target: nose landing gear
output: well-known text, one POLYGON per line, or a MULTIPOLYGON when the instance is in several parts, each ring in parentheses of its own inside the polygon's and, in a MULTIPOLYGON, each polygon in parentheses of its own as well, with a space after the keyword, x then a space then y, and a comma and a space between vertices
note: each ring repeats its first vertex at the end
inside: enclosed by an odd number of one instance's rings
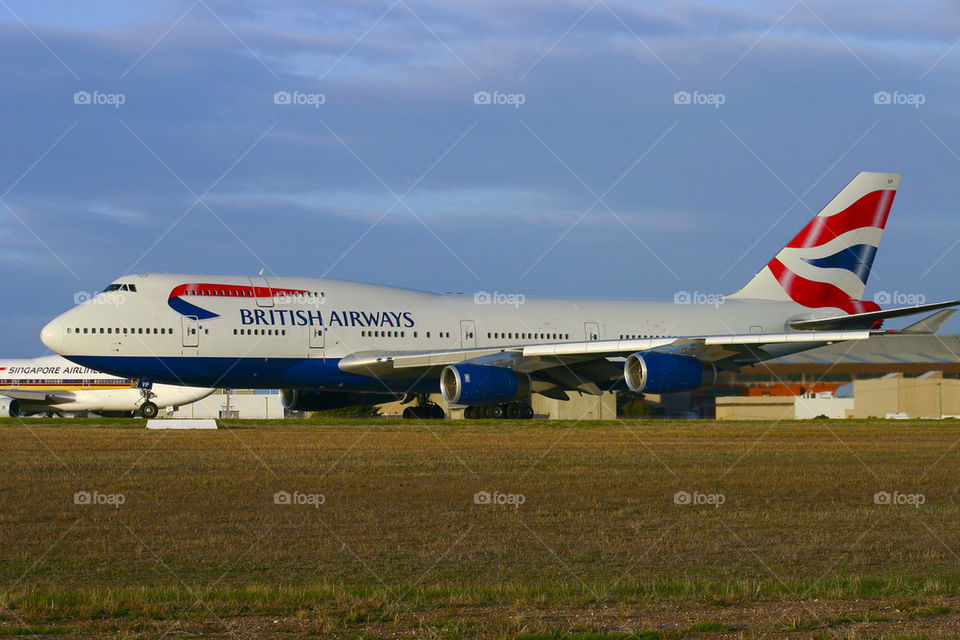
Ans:
POLYGON ((139 407, 138 412, 141 417, 147 419, 153 419, 158 415, 159 409, 158 405, 151 401, 157 396, 152 391, 153 381, 145 380, 138 380, 137 385, 140 391, 142 401, 139 407))
POLYGON ((149 401, 142 403, 138 411, 141 417, 147 419, 153 419, 158 415, 159 409, 158 405, 152 402, 149 401))

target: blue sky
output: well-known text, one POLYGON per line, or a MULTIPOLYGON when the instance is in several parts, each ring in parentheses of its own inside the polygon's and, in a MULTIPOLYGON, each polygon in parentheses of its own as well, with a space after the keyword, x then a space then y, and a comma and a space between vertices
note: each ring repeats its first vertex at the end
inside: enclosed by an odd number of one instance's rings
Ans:
POLYGON ((679 290, 726 294, 740 287, 861 169, 905 174, 868 287, 868 297, 883 291, 943 299, 960 295, 955 275, 960 264, 960 120, 960 9, 947 3, 805 2, 490 2, 471 4, 401 0, 394 2, 2 2, 0 6, 3 153, 0 157, 0 273, 5 283, 3 356, 40 356, 39 330, 48 319, 70 307, 77 292, 93 291, 126 272, 162 271, 330 276, 441 291, 495 291, 540 295, 670 298, 679 290), (709 104, 674 104, 677 91, 687 91, 709 104), (887 91, 903 104, 875 104, 877 91, 887 91), (475 104, 476 92, 489 92, 492 104, 475 104))

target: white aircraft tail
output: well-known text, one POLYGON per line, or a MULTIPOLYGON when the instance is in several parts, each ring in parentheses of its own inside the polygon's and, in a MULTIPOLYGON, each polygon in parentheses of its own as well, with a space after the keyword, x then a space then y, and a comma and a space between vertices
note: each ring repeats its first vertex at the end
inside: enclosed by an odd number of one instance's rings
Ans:
POLYGON ((851 314, 879 310, 875 302, 862 300, 867 280, 900 179, 900 174, 861 172, 813 218, 793 240, 788 244, 744 287, 729 297, 733 298, 792 301, 811 308, 839 308, 851 314))

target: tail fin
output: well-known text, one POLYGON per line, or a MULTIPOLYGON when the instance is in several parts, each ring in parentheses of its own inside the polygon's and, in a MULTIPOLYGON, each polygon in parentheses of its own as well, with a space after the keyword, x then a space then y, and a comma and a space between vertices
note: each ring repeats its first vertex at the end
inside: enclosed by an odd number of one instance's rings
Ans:
POLYGON ((751 299, 793 301, 809 308, 838 308, 850 313, 858 313, 880 309, 873 301, 862 301, 866 283, 901 176, 895 173, 861 172, 784 248, 744 287, 729 297, 751 299))

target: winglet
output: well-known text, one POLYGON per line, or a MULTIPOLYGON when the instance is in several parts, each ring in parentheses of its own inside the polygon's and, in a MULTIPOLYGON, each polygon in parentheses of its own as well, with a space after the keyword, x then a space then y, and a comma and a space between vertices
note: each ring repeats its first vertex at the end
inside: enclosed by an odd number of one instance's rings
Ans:
POLYGON ((897 332, 904 334, 930 334, 937 333, 943 326, 957 311, 956 309, 943 309, 912 324, 897 332))

